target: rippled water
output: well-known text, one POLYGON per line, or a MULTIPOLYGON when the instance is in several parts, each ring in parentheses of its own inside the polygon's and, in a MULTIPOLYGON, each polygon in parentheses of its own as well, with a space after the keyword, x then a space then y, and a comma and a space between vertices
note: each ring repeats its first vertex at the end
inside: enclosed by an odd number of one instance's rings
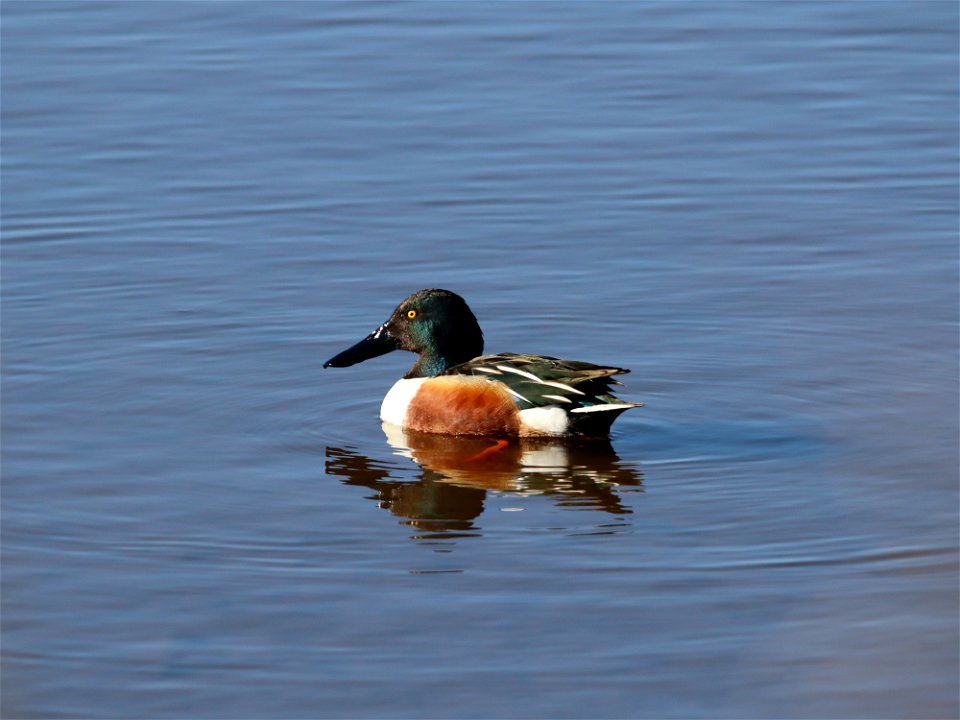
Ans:
POLYGON ((958 359, 957 5, 950 3, 322 3, 5 3, 2 10, 3 717, 162 718, 431 717, 954 717, 958 716, 958 359), (617 420, 610 444, 527 444, 484 456, 484 442, 384 432, 377 417, 381 397, 413 360, 401 352, 340 371, 319 365, 378 325, 407 293, 436 285, 465 295, 484 327, 488 351, 534 352, 631 367, 622 396, 647 403, 617 420))

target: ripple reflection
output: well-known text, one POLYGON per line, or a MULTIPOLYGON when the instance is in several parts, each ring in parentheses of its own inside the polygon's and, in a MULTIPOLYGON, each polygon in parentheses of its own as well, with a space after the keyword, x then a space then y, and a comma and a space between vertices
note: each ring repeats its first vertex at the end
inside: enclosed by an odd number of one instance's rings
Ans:
POLYGON ((408 468, 394 462, 373 459, 352 448, 327 446, 326 451, 326 473, 338 477, 344 484, 368 487, 376 492, 370 499, 422 532, 416 537, 425 538, 424 532, 448 539, 480 535, 475 520, 483 513, 488 492, 550 497, 561 508, 595 510, 619 516, 630 515, 633 509, 621 499, 619 488, 630 487, 634 493, 642 490, 642 474, 638 469, 621 461, 608 441, 574 442, 536 439, 495 440, 488 438, 465 438, 419 433, 384 424, 383 428, 388 442, 397 455, 412 459, 420 467, 412 482, 408 468))

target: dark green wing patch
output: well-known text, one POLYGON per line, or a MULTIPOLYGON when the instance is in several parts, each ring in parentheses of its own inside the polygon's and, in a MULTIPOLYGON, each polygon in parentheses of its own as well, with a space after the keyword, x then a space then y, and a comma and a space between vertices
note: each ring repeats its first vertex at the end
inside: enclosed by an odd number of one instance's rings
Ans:
POLYGON ((478 357, 449 369, 443 374, 483 376, 504 383, 515 399, 520 409, 556 405, 570 411, 579 408, 611 404, 621 404, 625 406, 638 406, 642 404, 624 402, 610 393, 611 385, 620 383, 612 376, 628 373, 628 369, 600 366, 589 363, 536 355, 502 353, 478 357))

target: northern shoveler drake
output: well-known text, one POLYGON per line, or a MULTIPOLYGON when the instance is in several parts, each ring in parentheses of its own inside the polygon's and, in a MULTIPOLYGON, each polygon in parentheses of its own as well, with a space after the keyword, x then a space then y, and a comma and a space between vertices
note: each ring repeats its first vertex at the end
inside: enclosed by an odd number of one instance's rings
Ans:
POLYGON ((625 369, 528 354, 483 355, 483 335, 475 316, 461 296, 443 289, 424 289, 409 296, 395 309, 390 318, 361 341, 325 362, 323 367, 347 367, 400 348, 420 355, 410 371, 391 388, 382 402, 380 419, 401 427, 424 432, 472 436, 531 437, 579 435, 597 437, 608 435, 611 424, 622 412, 643 404, 623 401, 610 394, 610 384, 621 384, 611 376, 630 372, 625 369))

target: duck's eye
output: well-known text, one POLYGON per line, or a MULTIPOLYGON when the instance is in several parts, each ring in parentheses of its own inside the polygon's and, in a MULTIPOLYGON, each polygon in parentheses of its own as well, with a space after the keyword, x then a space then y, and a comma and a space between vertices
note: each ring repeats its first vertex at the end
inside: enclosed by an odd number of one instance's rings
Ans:
POLYGON ((417 311, 413 309, 409 309, 406 314, 408 318, 412 320, 412 319, 416 318, 417 314, 417 311))

